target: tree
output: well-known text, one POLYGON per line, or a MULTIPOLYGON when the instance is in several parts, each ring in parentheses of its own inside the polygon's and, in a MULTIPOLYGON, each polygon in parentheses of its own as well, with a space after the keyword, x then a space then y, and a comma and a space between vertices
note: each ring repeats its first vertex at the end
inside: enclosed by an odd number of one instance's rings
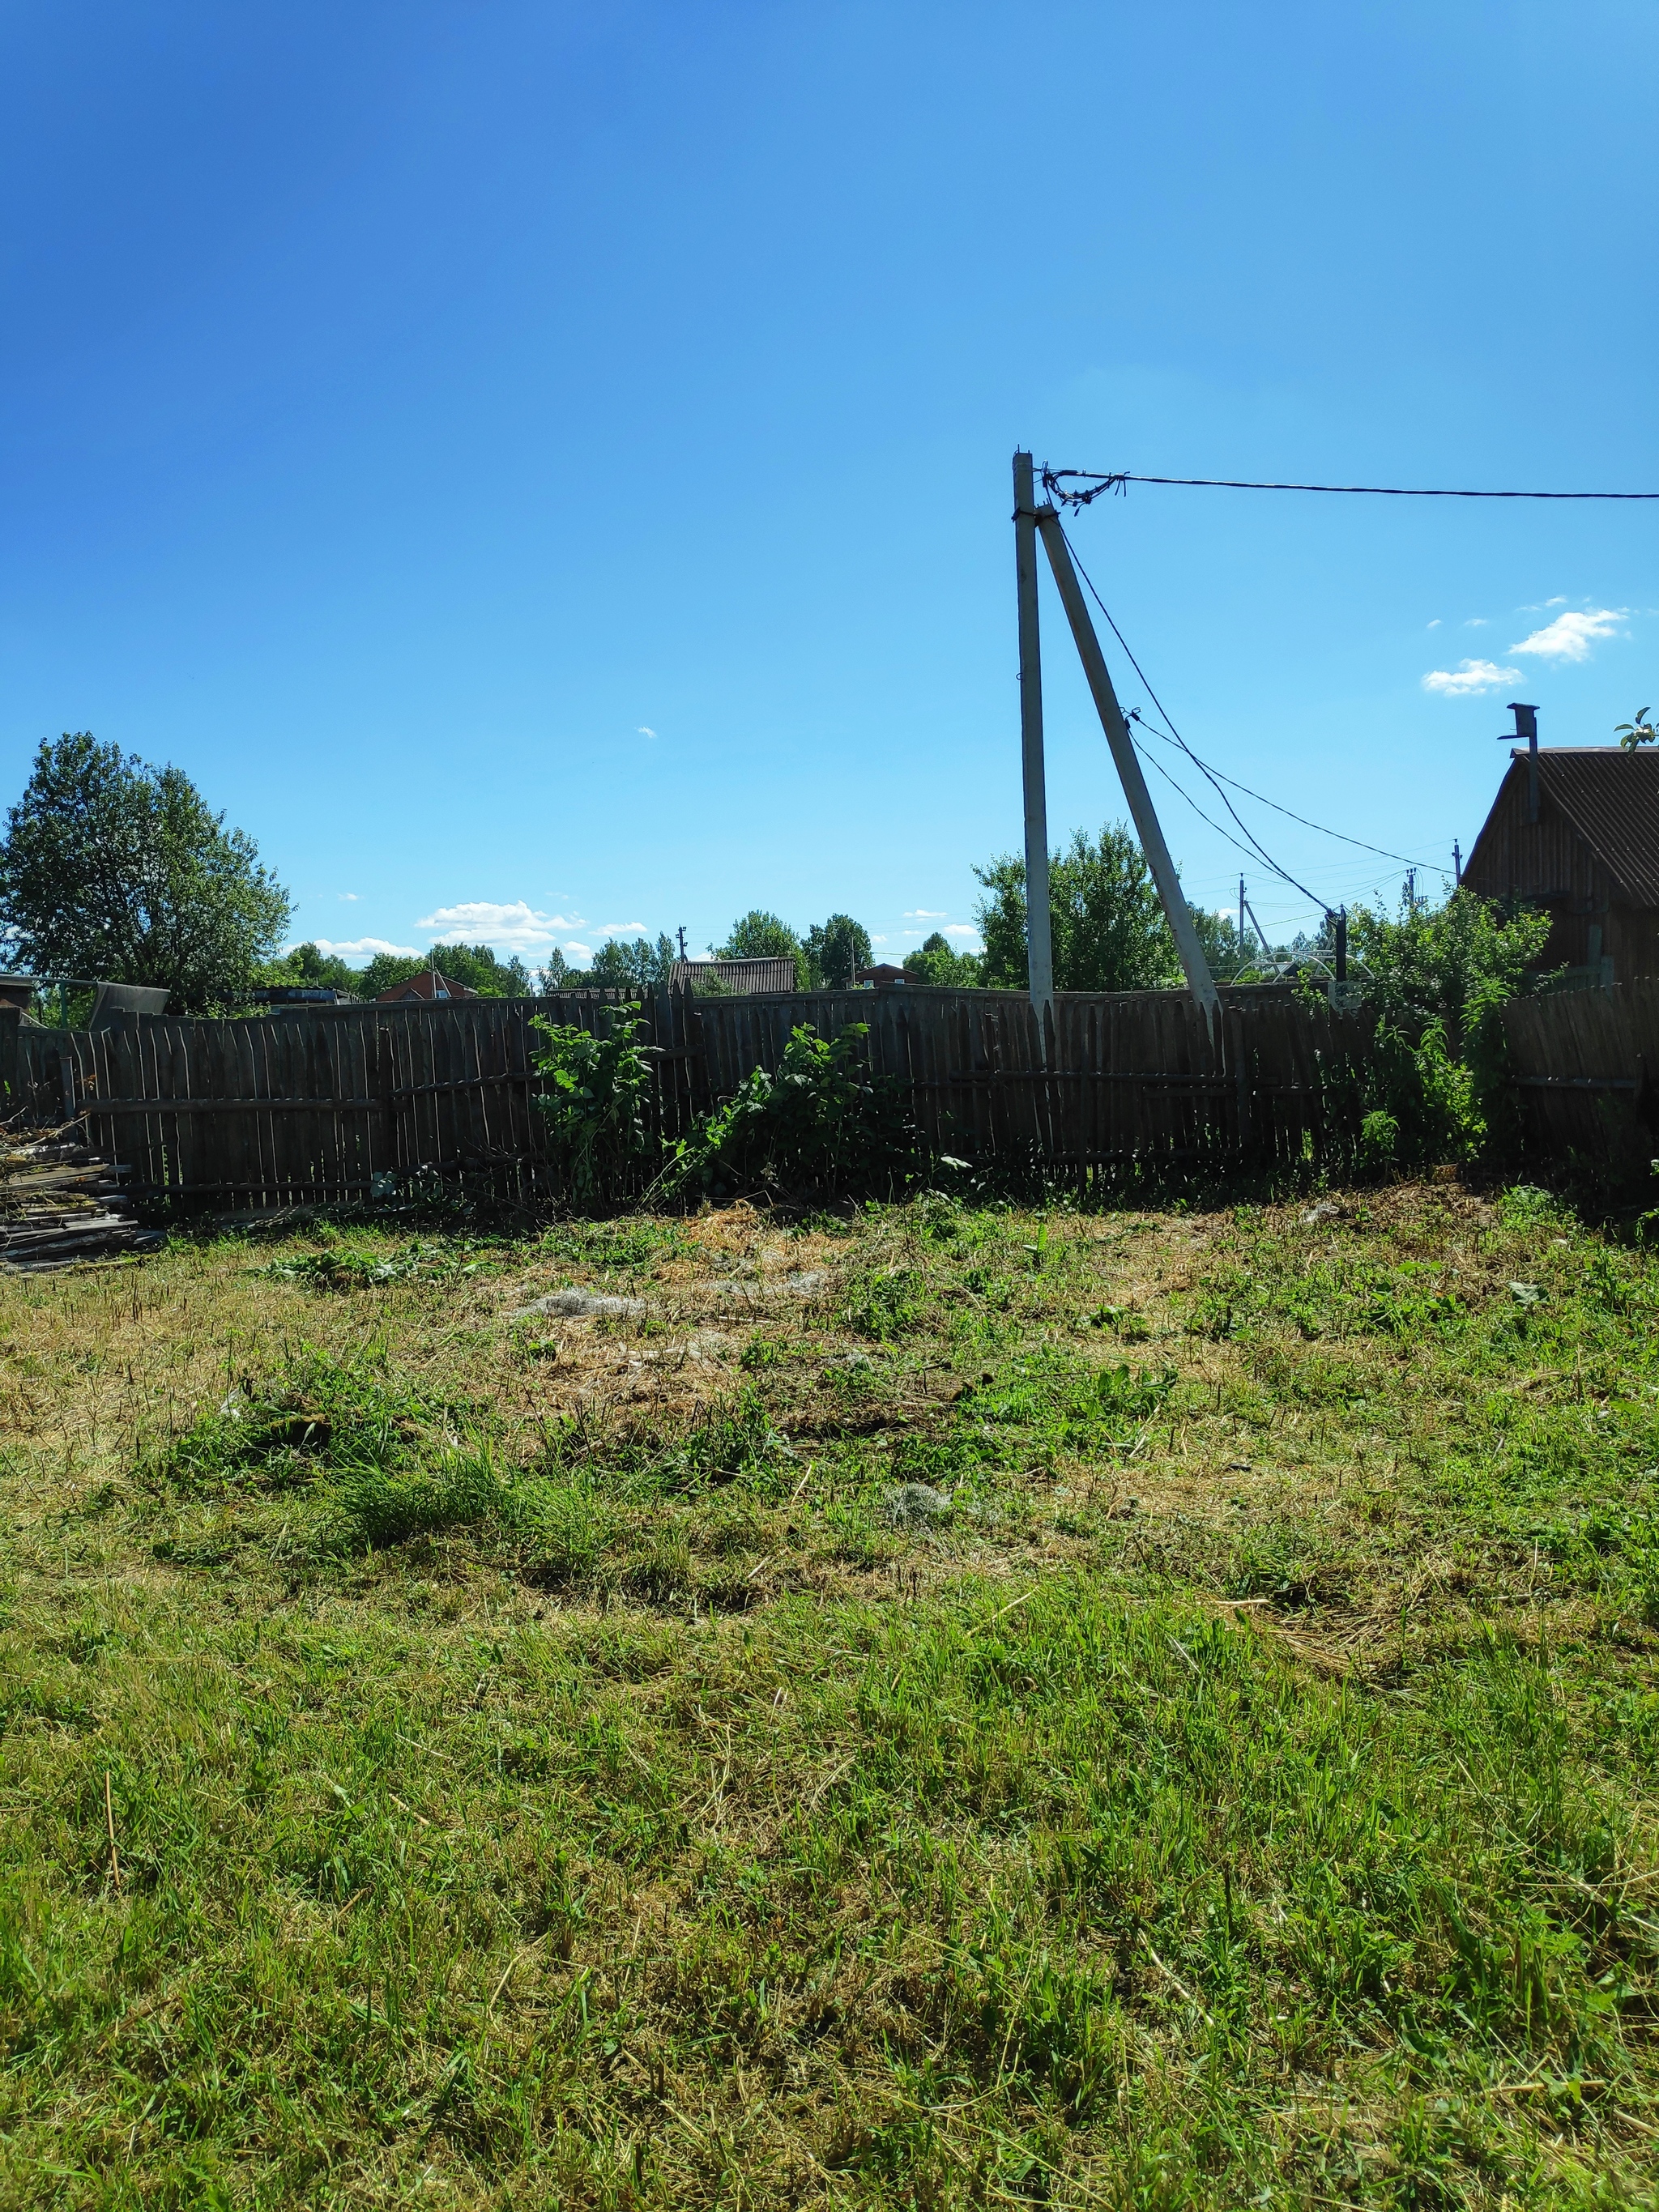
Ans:
POLYGON ((959 988, 977 988, 983 981, 984 962, 980 956, 956 952, 941 933, 934 932, 920 946, 907 955, 902 963, 907 975, 915 983, 959 988))
POLYGON ((338 955, 325 954, 314 942, 306 942, 291 947, 277 958, 266 963, 259 972, 258 981, 264 986, 295 986, 302 988, 331 988, 362 997, 363 976, 338 955))
POLYGON ((811 986, 810 969, 805 948, 796 933, 774 914, 755 908, 735 922, 726 941, 716 949, 714 957, 723 959, 790 957, 795 961, 798 988, 805 989, 811 986))
POLYGON ((376 999, 388 989, 434 967, 446 980, 489 998, 531 995, 531 978, 523 961, 515 954, 503 963, 488 944, 468 945, 437 944, 424 955, 376 954, 361 972, 356 988, 365 999, 376 999))
POLYGON ((1359 905, 1349 915, 1349 951, 1366 971, 1366 992, 1387 1022, 1413 1032, 1433 1022, 1443 1029, 1448 1049, 1455 1060, 1465 1059, 1486 1019, 1505 1000, 1529 990, 1550 933, 1552 920, 1547 911, 1487 900, 1467 887, 1458 887, 1438 908, 1403 897, 1398 921, 1359 905))
POLYGON ((1634 750, 1642 744, 1654 742, 1659 732, 1649 719, 1649 709, 1644 707, 1637 710, 1631 722, 1616 726, 1615 732, 1622 749, 1634 750))
POLYGON ((809 929, 804 946, 811 988, 847 988, 855 983, 859 972, 870 964, 872 947, 868 932, 848 915, 836 913, 809 929))
POLYGON ((641 989, 666 983, 676 958, 674 942, 665 933, 659 933, 653 944, 644 938, 631 943, 613 939, 606 941, 593 957, 588 979, 595 988, 641 989))
MULTIPOLYGON (((1083 830, 1075 832, 1068 848, 1050 856, 1050 905, 1054 986, 1059 990, 1100 992, 1153 988, 1182 981, 1179 961, 1152 878, 1137 842, 1126 827, 1108 825, 1093 843, 1083 830)), ((989 895, 975 910, 985 945, 984 981, 1003 988, 1028 988, 1025 877, 1024 860, 1007 854, 974 872, 989 895)))
POLYGON ((82 732, 41 744, 23 797, 9 810, 0 849, 0 923, 8 958, 33 972, 167 988, 174 1012, 204 1014, 244 1005, 288 927, 292 903, 243 831, 226 830, 181 769, 150 765, 82 732))

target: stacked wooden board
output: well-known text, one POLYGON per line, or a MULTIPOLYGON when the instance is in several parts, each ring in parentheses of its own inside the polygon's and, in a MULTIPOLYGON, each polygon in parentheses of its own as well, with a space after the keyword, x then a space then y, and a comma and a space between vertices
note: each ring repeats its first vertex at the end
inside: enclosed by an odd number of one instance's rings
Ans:
POLYGON ((120 1186, 119 1170, 78 1142, 52 1136, 35 1143, 14 1144, 0 1158, 0 1267, 9 1271, 47 1271, 154 1250, 164 1242, 160 1232, 142 1226, 120 1186))

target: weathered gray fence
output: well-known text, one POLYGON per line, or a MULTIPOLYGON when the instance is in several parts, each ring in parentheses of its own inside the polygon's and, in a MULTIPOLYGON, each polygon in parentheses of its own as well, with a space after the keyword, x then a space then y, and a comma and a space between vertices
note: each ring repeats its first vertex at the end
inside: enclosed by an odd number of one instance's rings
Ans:
POLYGON ((1528 1148, 1540 1154, 1607 1160, 1634 1149, 1651 1151, 1659 1134, 1659 979, 1643 979, 1610 987, 1556 991, 1512 1000, 1503 1010, 1510 1075, 1521 1103, 1528 1148))
MULTIPOLYGON (((1268 987, 1226 992, 1218 1038, 1184 992, 1060 996, 1045 1037, 1024 994, 921 988, 705 1000, 665 988, 644 994, 638 1016, 659 1059, 654 1110, 660 1133, 672 1139, 757 1067, 775 1068, 797 1024, 834 1036, 850 1022, 866 1024, 871 1066, 902 1083, 928 1144, 975 1161, 1019 1159, 1080 1177, 1129 1164, 1345 1163, 1355 1140, 1357 1076, 1369 1050, 1370 1017, 1302 1005, 1287 990, 1268 987)), ((125 1164, 130 1188, 250 1208, 368 1194, 418 1170, 474 1174, 526 1204, 558 1195, 536 1105, 536 1018, 594 1028, 615 1019, 622 994, 577 994, 550 999, 297 1010, 246 1021, 131 1020, 94 1034, 7 1025, 0 1034, 0 1063, 14 1118, 39 1127, 83 1120, 92 1144, 125 1164)))

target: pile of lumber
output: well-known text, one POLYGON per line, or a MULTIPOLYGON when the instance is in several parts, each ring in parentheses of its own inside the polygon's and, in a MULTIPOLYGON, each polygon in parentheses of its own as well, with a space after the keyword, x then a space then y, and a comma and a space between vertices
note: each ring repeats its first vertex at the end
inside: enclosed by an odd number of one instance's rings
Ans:
POLYGON ((139 1224, 131 1202, 120 1189, 120 1170, 66 1136, 9 1145, 0 1155, 0 1268, 14 1272, 50 1270, 154 1250, 164 1242, 161 1233, 139 1224))

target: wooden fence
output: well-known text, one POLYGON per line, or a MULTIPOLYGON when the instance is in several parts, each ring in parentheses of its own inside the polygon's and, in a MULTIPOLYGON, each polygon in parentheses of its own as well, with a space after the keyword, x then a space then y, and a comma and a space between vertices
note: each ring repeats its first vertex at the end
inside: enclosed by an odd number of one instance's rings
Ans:
MULTIPOLYGON (((1370 1017, 1300 1005, 1282 986, 1225 991, 1218 1038, 1184 992, 1060 996, 1046 1038, 1023 994, 923 988, 711 999, 661 988, 638 1001, 643 1036, 659 1055, 653 1111, 660 1134, 672 1139, 757 1067, 775 1068, 797 1024, 834 1036, 850 1022, 866 1024, 869 1063, 902 1083, 929 1146, 975 1161, 1020 1161, 1083 1179, 1130 1164, 1324 1164, 1338 1169, 1352 1156, 1357 1082, 1369 1048, 1370 1017)), ((240 1021, 132 1018, 93 1034, 18 1026, 15 1014, 0 1029, 0 1065, 14 1121, 38 1127, 84 1121, 92 1146, 125 1164, 130 1189, 240 1209, 387 1194, 412 1175, 470 1175, 525 1205, 560 1195, 536 1101, 536 1018, 598 1029, 615 1019, 623 994, 590 993, 536 1000, 296 1010, 240 1021)))
POLYGON ((1626 984, 1551 992, 1510 1001, 1503 1010, 1510 1077, 1520 1102, 1528 1147, 1538 1154, 1605 1161, 1627 1155, 1650 1157, 1659 1148, 1659 979, 1641 979, 1626 984))

